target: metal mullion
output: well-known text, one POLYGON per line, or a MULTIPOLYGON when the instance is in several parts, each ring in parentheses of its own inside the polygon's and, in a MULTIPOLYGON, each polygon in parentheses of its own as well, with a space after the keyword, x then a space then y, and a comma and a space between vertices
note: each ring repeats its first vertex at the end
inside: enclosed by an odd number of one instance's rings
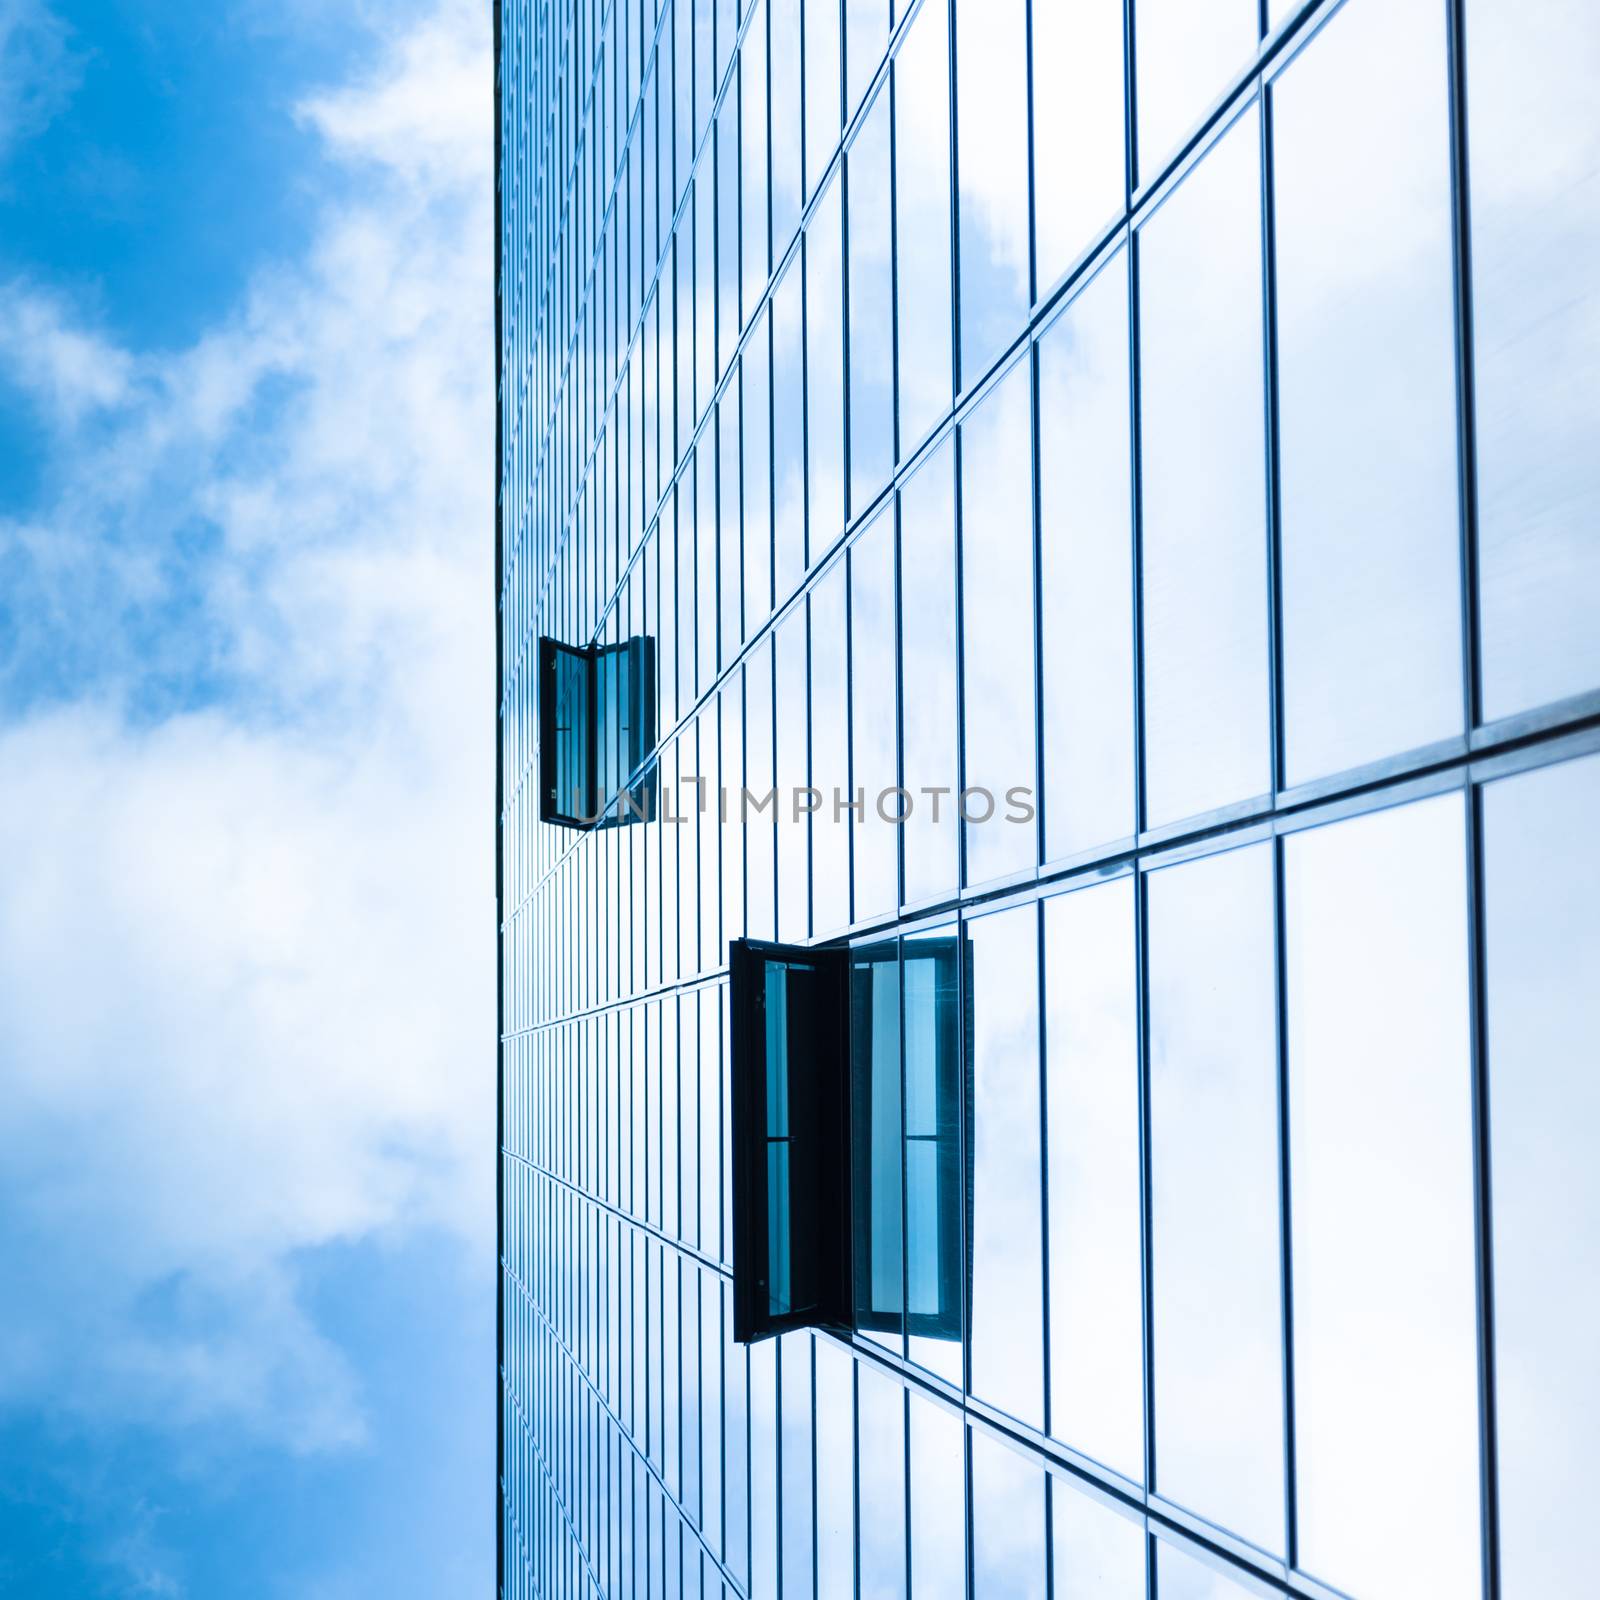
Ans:
POLYGON ((1291 1572, 1298 1564, 1298 1506, 1296 1404, 1294 1353, 1291 1114, 1288 1012, 1288 968, 1284 838, 1280 835, 1271 840, 1274 938, 1275 1070, 1278 1154, 1281 1384, 1283 1408, 1284 1538, 1285 1560, 1291 1572))

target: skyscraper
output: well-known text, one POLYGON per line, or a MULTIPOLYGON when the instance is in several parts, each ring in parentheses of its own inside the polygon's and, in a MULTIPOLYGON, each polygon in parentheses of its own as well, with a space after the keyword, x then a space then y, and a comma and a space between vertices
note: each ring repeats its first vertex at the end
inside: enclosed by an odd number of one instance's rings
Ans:
POLYGON ((1592 1344, 1600 1234, 1600 833, 1600 113, 1592 89, 1600 16, 1564 0, 798 0, 501 1, 498 20, 502 1595, 813 1597, 1578 1596, 1592 1591, 1587 1460, 1600 1417, 1592 1344))

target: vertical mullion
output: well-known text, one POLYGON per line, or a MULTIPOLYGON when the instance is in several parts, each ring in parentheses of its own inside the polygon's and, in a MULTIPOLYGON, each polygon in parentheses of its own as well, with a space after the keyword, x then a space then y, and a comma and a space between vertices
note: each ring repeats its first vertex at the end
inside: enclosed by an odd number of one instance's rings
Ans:
POLYGON ((1288 967, 1284 839, 1280 835, 1272 840, 1273 876, 1275 1040, 1278 1154, 1281 1352, 1284 1421, 1285 1557, 1291 1569, 1298 1565, 1298 1503, 1293 1281, 1291 1119, 1288 1013, 1288 967))

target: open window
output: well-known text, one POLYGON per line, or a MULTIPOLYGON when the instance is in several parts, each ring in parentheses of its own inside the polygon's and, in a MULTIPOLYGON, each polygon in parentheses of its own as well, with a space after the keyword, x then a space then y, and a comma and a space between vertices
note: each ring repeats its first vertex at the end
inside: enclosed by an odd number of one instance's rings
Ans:
POLYGON ((635 775, 654 746, 654 640, 641 635, 613 645, 574 647, 546 638, 539 639, 539 686, 541 767, 540 820, 572 828, 646 820, 654 814, 655 773, 635 775))
POLYGON ((745 1342, 804 1325, 861 1330, 897 1349, 899 1337, 959 1341, 962 1322, 962 1065, 959 1024, 960 944, 952 929, 847 949, 794 947, 739 941, 731 949, 732 1021, 735 1337, 745 1342))

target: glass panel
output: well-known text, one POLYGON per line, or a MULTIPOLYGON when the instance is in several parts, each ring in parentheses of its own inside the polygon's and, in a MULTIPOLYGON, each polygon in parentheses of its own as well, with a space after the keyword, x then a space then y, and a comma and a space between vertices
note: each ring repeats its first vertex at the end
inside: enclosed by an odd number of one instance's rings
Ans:
POLYGON ((846 0, 846 121, 850 120, 859 106, 887 47, 890 23, 888 0, 846 0))
POLYGON ((855 1323, 862 1332, 898 1353, 901 1348, 901 1313, 903 1290, 901 1167, 902 1151, 900 980, 896 940, 851 951, 853 1197, 855 1323))
POLYGON ((1021 359, 970 415, 961 428, 963 693, 966 882, 979 883, 1033 866, 1037 853, 1034 817, 1035 759, 1031 411, 1029 362, 1021 359))
POLYGON ((1039 447, 1045 856, 1054 859, 1127 836, 1135 830, 1133 584, 1127 259, 1120 251, 1077 297, 1039 343, 1039 447))
POLYGON ((848 156, 849 252, 850 515, 863 511, 887 480, 893 463, 893 289, 891 272, 890 95, 880 92, 848 156))
POLYGON ((827 1339, 815 1340, 817 1487, 817 1591, 819 1596, 849 1596, 854 1584, 854 1480, 853 1391, 855 1363, 849 1354, 827 1339))
POLYGON ((763 293, 769 276, 768 239, 767 13, 765 0, 756 0, 755 15, 743 42, 740 61, 741 224, 743 244, 742 301, 746 321, 751 316, 763 293))
POLYGON ((968 1028, 973 1105, 971 1203, 971 1389, 974 1394, 1037 1428, 1043 1421, 1040 1152, 1039 999, 1036 907, 1028 906, 973 920, 968 926, 968 1028))
POLYGON ((773 609, 772 570, 772 485, 771 476, 769 323, 764 313, 746 346, 742 361, 743 421, 742 431, 743 475, 745 630, 751 634, 763 625, 773 609))
POLYGON ((1122 0, 1058 0, 1032 6, 1033 152, 1035 179, 1035 257, 1037 289, 1042 296, 1092 241, 1097 231, 1123 210, 1125 179, 1125 90, 1122 0))
POLYGON ((814 1470, 812 1442, 812 1334, 801 1329, 784 1335, 778 1342, 782 1405, 781 1431, 782 1585, 784 1596, 811 1594, 813 1585, 813 1496, 814 1470))
POLYGON ((844 434, 842 181, 834 179, 812 213, 805 240, 807 385, 807 562, 814 565, 827 553, 844 528, 844 434))
POLYGON ((794 261, 776 288, 771 303, 773 396, 772 401, 772 446, 775 604, 781 605, 791 596, 803 577, 805 562, 805 454, 804 353, 802 307, 802 274, 799 260, 794 261))
POLYGON ((910 1358, 958 1386, 962 1377, 961 1319, 962 1255, 961 1066, 959 1004, 959 943, 954 925, 907 934, 900 949, 905 1068, 906 1300, 910 1358))
POLYGON ((1444 738, 1462 727, 1458 513, 1445 9, 1430 0, 1350 0, 1290 65, 1273 90, 1282 537, 1283 659, 1286 782, 1294 784, 1444 738))
POLYGON ((901 491, 901 666, 903 725, 903 787, 908 791, 902 835, 906 903, 917 903, 954 890, 958 880, 956 614, 953 442, 947 438, 901 491))
POLYGON ((841 0, 805 0, 804 42, 805 56, 805 122, 806 194, 815 193, 839 139, 841 123, 841 0))
POLYGON ((740 373, 735 368, 716 408, 719 475, 717 521, 720 543, 719 566, 719 665, 724 668, 736 659, 744 637, 742 535, 740 480, 740 373))
POLYGON ((971 389, 1024 327, 1029 299, 1029 214, 1027 120, 1027 0, 956 0, 959 207, 960 365, 962 387, 971 389))
POLYGON ((1284 845, 1290 1087, 1297 1493, 1300 1565, 1343 1590, 1380 1600, 1424 1594, 1467 1595, 1479 1591, 1479 1552, 1471 1101, 1462 797, 1452 794, 1294 835, 1284 845))
POLYGON ((802 150, 801 131, 801 0, 770 0, 770 163, 772 250, 774 264, 781 260, 797 228, 800 219, 802 150))
POLYGON ((894 61, 895 179, 897 238, 908 245, 897 252, 899 406, 899 447, 904 460, 949 408, 952 395, 951 296, 951 231, 948 7, 924 4, 918 12, 894 61))
POLYGON ((1108 1506, 1059 1475, 1051 1482, 1053 1600, 1146 1600, 1146 1537, 1141 1522, 1108 1506))
POLYGON ((810 593, 811 653, 812 785, 821 796, 812 821, 812 927, 819 936, 844 928, 850 921, 849 875, 850 815, 841 808, 849 800, 848 741, 849 730, 846 563, 837 560, 810 593))
POLYGON ((1221 1570, 1162 1539, 1157 1542, 1157 1577, 1162 1600, 1236 1600, 1261 1592, 1235 1582, 1221 1570))
POLYGON ((752 1577, 751 1600, 777 1600, 778 1483, 776 1341, 749 1346, 750 1496, 750 1526, 752 1577))
MULTIPOLYGON (((911 1553, 911 1592, 920 1600, 965 1600, 966 1578, 964 1427, 959 1415, 914 1394, 910 1401, 911 1553)), ((893 1589, 881 1592, 892 1597, 900 1592, 893 1589)), ((864 1577, 862 1600, 868 1600, 864 1577)))
POLYGON ((860 1478, 860 1600, 899 1600, 905 1593, 905 1395, 903 1386, 865 1364, 859 1364, 858 1393, 859 1412, 857 1449, 860 1478))
POLYGON ((1045 1561, 1045 1474, 1024 1456, 976 1429, 970 1431, 972 1483, 973 1600, 1013 1600, 1019 1596, 1047 1593, 1045 1561))
POLYGON ((1161 1493, 1273 1552, 1285 1550, 1285 1526, 1274 897, 1272 847, 1262 843, 1147 874, 1147 891, 1156 1486, 1161 1493))
POLYGON ((807 802, 803 791, 808 787, 807 644, 806 607, 801 603, 777 629, 775 647, 777 816, 776 835, 778 886, 778 937, 785 941, 805 940, 809 930, 809 815, 802 809, 807 802))
POLYGON ((745 820, 746 884, 749 935, 756 938, 773 938, 775 919, 775 864, 777 829, 777 799, 771 795, 774 786, 772 645, 765 638, 752 652, 745 668, 746 787, 752 803, 746 804, 742 795, 740 808, 745 820), (761 801, 769 801, 760 812, 755 807, 761 801))
POLYGON ((1135 0, 1139 177, 1141 184, 1151 182, 1186 134, 1254 55, 1258 33, 1257 0, 1135 0))
MULTIPOLYGON (((752 1444, 761 1437, 752 1424, 747 1422, 747 1357, 745 1347, 731 1342, 733 1320, 731 1284, 723 1290, 724 1337, 723 1356, 726 1391, 724 1463, 726 1482, 726 1513, 725 1558, 732 1573, 745 1582, 749 1569, 749 1517, 752 1444)), ((770 1360, 771 1345, 754 1347, 758 1353, 765 1351, 770 1360)))
POLYGON ((1600 686, 1600 540, 1600 461, 1594 447, 1600 386, 1600 322, 1593 314, 1594 285, 1600 281, 1600 108, 1593 91, 1600 68, 1600 12, 1578 0, 1527 0, 1513 7, 1468 0, 1465 22, 1470 156, 1483 713, 1489 720, 1600 686))
POLYGON ((1143 1481, 1144 1447, 1140 1104, 1135 965, 1134 882, 1131 877, 1052 898, 1044 902, 1049 1235, 1051 1430, 1056 1437, 1136 1481, 1143 1481))
POLYGON ((1145 649, 1146 826, 1157 827, 1269 789, 1268 606, 1258 111, 1252 105, 1140 231, 1143 576, 1145 649))
POLYGON ((1600 1180, 1593 1154, 1600 1136, 1600 1078, 1595 1069, 1600 1020, 1600 854, 1593 831, 1600 812, 1600 757, 1487 785, 1483 796, 1490 1078, 1502 1592, 1507 1596, 1580 1594, 1591 1584, 1594 1562, 1587 1491, 1600 1419, 1600 1378, 1595 1371, 1593 1331, 1600 1313, 1600 1180))
POLYGON ((851 700, 852 786, 863 800, 862 814, 853 825, 854 898, 852 915, 856 921, 895 910, 898 904, 898 830, 892 820, 900 810, 899 798, 892 793, 898 782, 896 707, 894 518, 891 509, 877 516, 850 553, 851 700))

